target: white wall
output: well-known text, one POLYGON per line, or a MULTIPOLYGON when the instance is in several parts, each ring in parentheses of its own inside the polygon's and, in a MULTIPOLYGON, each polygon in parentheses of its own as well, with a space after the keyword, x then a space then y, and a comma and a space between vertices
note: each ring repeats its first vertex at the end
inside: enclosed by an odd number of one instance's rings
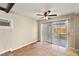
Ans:
POLYGON ((38 41, 37 40, 37 22, 36 21, 31 19, 32 18, 29 18, 19 15, 12 14, 8 13, 8 14, 4 12, 0 12, 0 18, 5 18, 6 19, 13 20, 14 24, 14 27, 12 28, 6 29, 8 28, 3 29, 5 28, 0 28, 0 52, 10 49, 14 49, 21 46, 26 44, 26 45, 32 42, 38 41))

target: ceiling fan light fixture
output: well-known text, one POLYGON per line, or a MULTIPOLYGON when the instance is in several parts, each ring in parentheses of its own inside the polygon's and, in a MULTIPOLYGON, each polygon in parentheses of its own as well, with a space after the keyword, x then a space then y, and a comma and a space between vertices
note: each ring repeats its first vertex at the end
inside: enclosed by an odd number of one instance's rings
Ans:
POLYGON ((47 16, 43 18, 46 20, 48 20, 48 16, 47 16))

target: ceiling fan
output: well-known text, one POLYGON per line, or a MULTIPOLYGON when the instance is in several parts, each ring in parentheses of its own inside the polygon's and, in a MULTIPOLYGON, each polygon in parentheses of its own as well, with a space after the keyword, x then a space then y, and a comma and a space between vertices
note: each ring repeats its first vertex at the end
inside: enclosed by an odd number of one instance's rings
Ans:
POLYGON ((42 14, 37 14, 37 16, 44 16, 39 19, 50 19, 49 16, 57 16, 57 14, 51 14, 51 11, 49 10, 47 11, 42 14))

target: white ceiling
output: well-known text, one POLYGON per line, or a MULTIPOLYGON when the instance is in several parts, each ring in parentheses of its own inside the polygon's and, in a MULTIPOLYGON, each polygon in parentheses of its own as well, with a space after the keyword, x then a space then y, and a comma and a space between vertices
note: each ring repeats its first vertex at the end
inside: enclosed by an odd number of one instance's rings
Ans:
POLYGON ((16 3, 12 9, 11 11, 13 11, 22 15, 32 18, 36 20, 38 20, 40 17, 35 14, 41 13, 42 15, 44 11, 45 12, 47 10, 52 10, 52 13, 54 13, 58 15, 59 16, 71 13, 75 12, 79 10, 79 4, 77 3, 16 3))

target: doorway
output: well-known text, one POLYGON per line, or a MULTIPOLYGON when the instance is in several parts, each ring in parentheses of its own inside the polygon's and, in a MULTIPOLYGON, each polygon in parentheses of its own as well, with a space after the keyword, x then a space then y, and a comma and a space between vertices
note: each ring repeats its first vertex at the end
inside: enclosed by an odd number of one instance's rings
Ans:
POLYGON ((58 45, 63 47, 67 47, 68 45, 68 20, 62 20, 60 21, 51 22, 43 23, 41 25, 41 40, 42 42, 46 42, 52 44, 58 45))

